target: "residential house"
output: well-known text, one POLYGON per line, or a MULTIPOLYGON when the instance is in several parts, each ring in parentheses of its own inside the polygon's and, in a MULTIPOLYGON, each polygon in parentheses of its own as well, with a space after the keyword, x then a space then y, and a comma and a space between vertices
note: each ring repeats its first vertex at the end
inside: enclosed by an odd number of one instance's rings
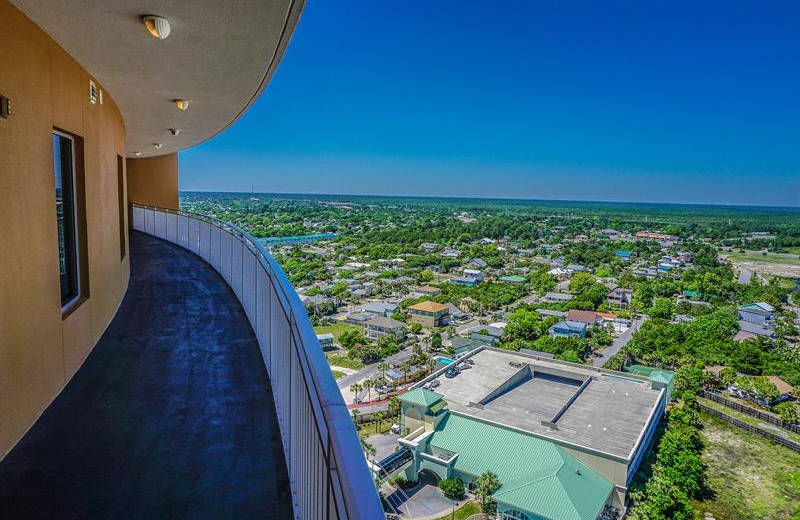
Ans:
POLYGON ((442 251, 441 256, 449 258, 456 258, 460 255, 460 251, 456 249, 444 249, 446 250, 442 251))
POLYGON ((607 301, 610 306, 623 309, 627 309, 632 300, 633 293, 632 289, 617 287, 607 294, 607 301))
POLYGON ((454 304, 448 302, 446 305, 448 309, 448 313, 450 317, 450 322, 457 322, 462 321, 468 318, 468 314, 467 314, 462 311, 454 304))
POLYGON ((479 269, 484 269, 488 267, 488 266, 487 262, 486 262, 480 258, 473 258, 467 265, 473 266, 479 269))
POLYGON ((422 286, 414 290, 413 294, 417 295, 416 297, 426 296, 430 297, 435 296, 441 293, 442 291, 440 288, 432 286, 422 286))
POLYGON ((733 341, 742 341, 759 336, 764 336, 771 339, 774 338, 774 331, 769 324, 761 324, 743 320, 739 320, 738 324, 740 329, 734 337, 733 341))
POLYGON ((404 332, 405 324, 397 320, 383 316, 376 316, 364 323, 364 334, 368 339, 377 340, 384 336, 390 336, 398 340, 404 339, 404 332))
POLYGON ((550 337, 564 337, 577 336, 585 339, 587 330, 587 324, 583 322, 579 322, 566 320, 555 324, 549 329, 550 337))
POLYGON ((408 307, 411 323, 419 323, 426 326, 435 327, 442 325, 443 320, 448 314, 448 306, 429 300, 408 307))
POLYGON ((484 280, 484 275, 480 270, 470 269, 463 269, 463 276, 466 278, 474 279, 480 282, 484 280))
POLYGON ((759 302, 741 306, 737 309, 739 318, 739 320, 762 325, 768 325, 772 322, 775 309, 773 306, 765 302, 759 302))
POLYGON ((419 246, 427 252, 431 252, 436 250, 438 248, 437 244, 431 243, 423 243, 419 246))
POLYGON ((594 326, 602 318, 599 318, 598 313, 594 311, 582 310, 576 309, 572 309, 567 312, 566 321, 568 321, 584 323, 588 326, 594 326))
POLYGON ((323 350, 328 350, 334 348, 334 335, 331 333, 325 333, 321 334, 317 334, 316 336, 323 350))
POLYGON ((615 257, 616 257, 623 260, 630 260, 632 256, 632 252, 619 250, 615 252, 615 257))
POLYGON ((551 317, 562 318, 566 318, 566 312, 547 309, 537 309, 534 311, 541 315, 545 318, 551 317))
POLYGON ((461 277, 455 277, 448 280, 449 284, 459 285, 472 286, 477 286, 480 280, 474 278, 466 277, 461 277))
POLYGON ((374 302, 370 302, 365 305, 364 310, 365 313, 388 317, 395 313, 400 312, 400 307, 394 303, 390 303, 381 301, 376 301, 374 302))
POLYGON ((571 294, 552 292, 547 292, 544 297, 543 300, 548 303, 562 303, 570 301, 572 298, 571 294))
POLYGON ((525 284, 528 280, 524 277, 519 275, 508 275, 506 276, 502 276, 498 278, 498 281, 509 284, 514 285, 521 285, 525 284))

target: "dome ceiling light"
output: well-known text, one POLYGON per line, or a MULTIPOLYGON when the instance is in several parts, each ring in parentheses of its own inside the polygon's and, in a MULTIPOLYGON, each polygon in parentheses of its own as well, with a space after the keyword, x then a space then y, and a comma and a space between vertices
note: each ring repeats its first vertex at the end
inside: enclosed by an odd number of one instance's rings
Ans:
POLYGON ((175 99, 174 101, 178 109, 182 110, 183 111, 187 110, 189 106, 189 101, 184 99, 175 99))
POLYGON ((151 15, 142 16, 142 20, 150 34, 155 37, 162 40, 166 39, 169 35, 171 31, 171 25, 167 19, 159 16, 151 15))

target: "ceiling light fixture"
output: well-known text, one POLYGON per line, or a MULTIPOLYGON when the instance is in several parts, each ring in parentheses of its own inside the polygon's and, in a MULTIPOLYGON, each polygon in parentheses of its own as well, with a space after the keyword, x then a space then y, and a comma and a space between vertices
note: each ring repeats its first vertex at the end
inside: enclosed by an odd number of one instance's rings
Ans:
POLYGON ((174 136, 175 136, 179 135, 180 131, 180 130, 175 128, 171 128, 170 130, 169 128, 170 133, 174 136))
POLYGON ((169 21, 165 18, 158 16, 150 15, 142 16, 142 20, 150 34, 155 37, 162 40, 167 38, 171 31, 171 27, 169 21))
POLYGON ((153 143, 153 146, 157 149, 158 149, 162 148, 162 144, 160 143, 153 143))
POLYGON ((178 109, 182 110, 183 111, 187 110, 189 106, 189 101, 184 99, 175 99, 174 101, 178 109))
POLYGON ((142 155, 143 154, 139 151, 136 151, 135 150, 134 155, 138 157, 142 155))

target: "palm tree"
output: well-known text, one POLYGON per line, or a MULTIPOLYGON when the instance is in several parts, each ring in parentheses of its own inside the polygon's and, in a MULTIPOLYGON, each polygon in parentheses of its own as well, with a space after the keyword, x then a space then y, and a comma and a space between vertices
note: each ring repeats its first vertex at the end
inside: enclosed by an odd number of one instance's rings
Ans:
POLYGON ((390 368, 389 364, 385 362, 384 362, 377 364, 377 369, 382 372, 381 373, 383 378, 385 378, 386 370, 387 372, 390 368))
POLYGON ((429 358, 426 362, 427 367, 430 372, 433 372, 437 362, 436 361, 434 358, 429 358))
POLYGON ((481 505, 481 508, 484 513, 492 513, 487 509, 492 509, 491 505, 493 501, 492 495, 500 486, 499 477, 490 471, 487 471, 479 477, 476 482, 476 488, 475 495, 478 499, 481 505))
POLYGON ((357 408, 352 410, 352 417, 354 425, 357 431, 359 428, 359 417, 361 413, 357 408))
POLYGON ((361 440, 362 447, 368 459, 374 464, 374 457, 376 454, 376 449, 362 437, 361 440), (372 457, 372 459, 369 458, 372 457))
POLYGON ((380 427, 381 423, 385 417, 386 413, 382 411, 378 411, 373 414, 373 417, 376 423, 376 433, 380 432, 380 427))
POLYGON ((368 393, 368 402, 371 402, 371 391, 373 387, 374 381, 371 379, 365 379, 362 384, 364 389, 366 389, 368 393))
POLYGON ((358 393, 363 390, 363 388, 361 384, 357 383, 353 383, 350 387, 351 393, 352 391, 354 395, 353 398, 353 402, 355 403, 358 396, 358 393))
POLYGON ((406 362, 405 362, 400 366, 401 370, 403 373, 403 380, 405 381, 407 378, 407 373, 410 371, 411 367, 410 363, 406 362))

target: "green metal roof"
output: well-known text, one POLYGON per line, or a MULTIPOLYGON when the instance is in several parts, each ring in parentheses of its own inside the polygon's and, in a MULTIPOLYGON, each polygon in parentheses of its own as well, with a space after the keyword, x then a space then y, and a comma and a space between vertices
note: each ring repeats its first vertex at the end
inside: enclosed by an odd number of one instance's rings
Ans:
POLYGON ((441 410, 446 407, 447 407, 447 402, 443 400, 441 400, 436 403, 430 406, 430 412, 435 413, 441 410))
POLYGON ((613 484, 591 469, 580 462, 554 443, 519 432, 458 415, 450 412, 440 423, 428 441, 430 446, 458 454, 453 466, 454 470, 477 477, 488 470, 498 475, 501 486, 494 495, 496 500, 512 507, 552 520, 594 520, 605 504, 613 488, 613 484))
POLYGON ((442 400, 443 395, 424 388, 418 387, 419 388, 414 388, 400 395, 398 400, 411 404, 420 405, 427 408, 442 400))
POLYGON ((507 276, 503 276, 499 277, 499 280, 503 281, 516 282, 526 282, 527 278, 517 275, 509 275, 507 276))

